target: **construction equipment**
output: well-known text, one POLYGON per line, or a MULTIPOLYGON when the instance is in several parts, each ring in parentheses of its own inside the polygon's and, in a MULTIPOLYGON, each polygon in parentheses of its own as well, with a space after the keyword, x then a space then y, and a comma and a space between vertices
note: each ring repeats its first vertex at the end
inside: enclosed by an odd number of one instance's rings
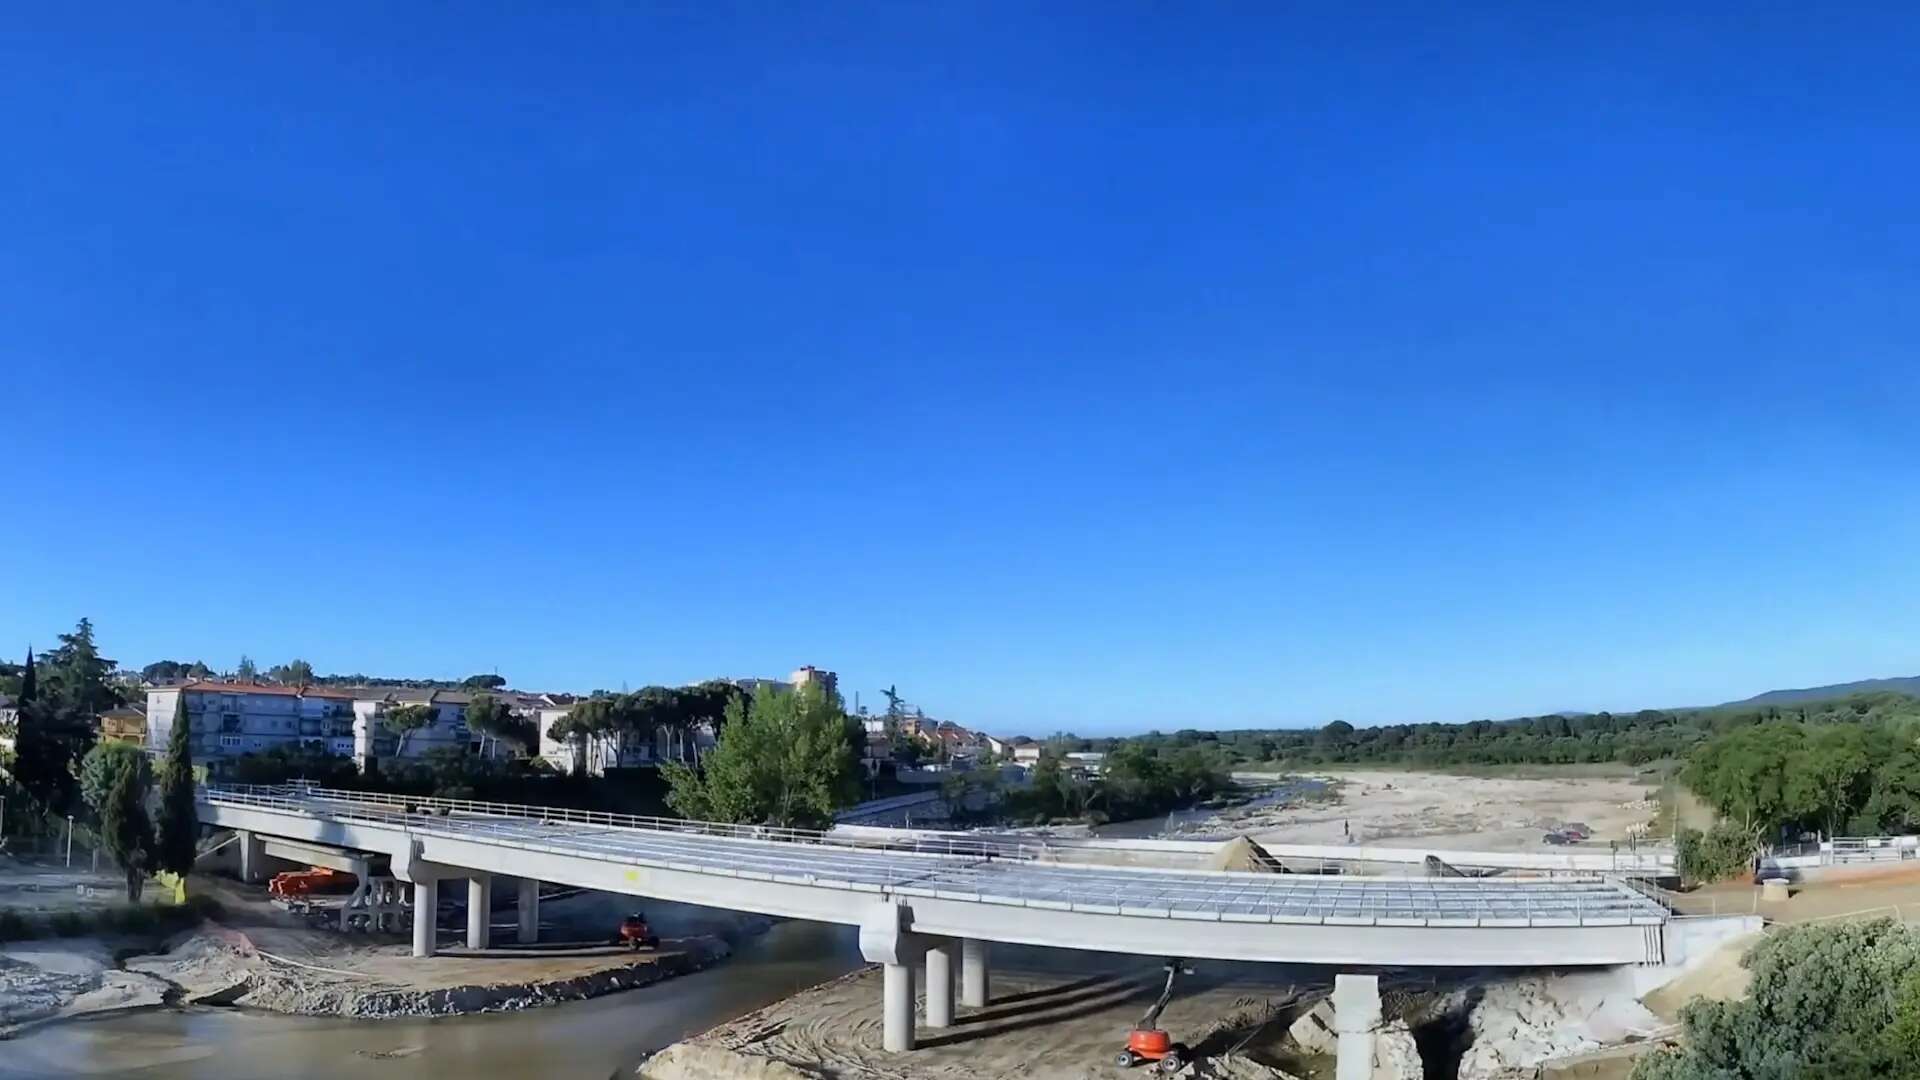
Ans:
POLYGON ((1126 1048, 1117 1055, 1116 1062, 1121 1068, 1130 1068, 1149 1062, 1153 1070, 1165 1075, 1173 1075, 1192 1059, 1191 1050, 1183 1043, 1174 1042, 1167 1031, 1157 1028, 1156 1024, 1170 999, 1179 975, 1192 975, 1193 970, 1178 958, 1171 958, 1165 963, 1166 979, 1159 997, 1129 1034, 1126 1048))
POLYGON ((269 897, 282 901, 291 901, 313 895, 349 893, 353 891, 357 882, 355 875, 334 869, 314 867, 305 870, 284 872, 276 875, 268 882, 269 897))
POLYGON ((624 944, 636 951, 642 948, 658 948, 660 938, 652 932, 643 912, 634 912, 621 921, 615 944, 624 944))

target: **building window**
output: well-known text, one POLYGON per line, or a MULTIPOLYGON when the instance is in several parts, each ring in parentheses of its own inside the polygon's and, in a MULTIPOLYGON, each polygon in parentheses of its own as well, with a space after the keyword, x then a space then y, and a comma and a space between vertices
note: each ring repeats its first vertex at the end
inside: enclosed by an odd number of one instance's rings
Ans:
POLYGON ((236 749, 240 747, 242 743, 241 737, 236 735, 224 735, 220 737, 220 746, 224 749, 236 749))

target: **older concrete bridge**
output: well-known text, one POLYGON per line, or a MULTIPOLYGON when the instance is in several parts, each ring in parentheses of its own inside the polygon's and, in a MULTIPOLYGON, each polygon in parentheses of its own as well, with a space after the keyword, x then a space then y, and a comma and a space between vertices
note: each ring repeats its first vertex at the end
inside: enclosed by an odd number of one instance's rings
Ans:
POLYGON ((866 959, 884 965, 885 1046, 912 1049, 915 972, 925 969, 927 1026, 950 1025, 956 967, 964 1005, 987 1001, 989 942, 1003 942, 1142 955, 1363 966, 1569 966, 1661 963, 1667 952, 1668 911, 1617 879, 1330 877, 1073 865, 1047 861, 1043 847, 1014 837, 842 835, 465 801, 399 797, 297 786, 280 788, 208 788, 200 794, 202 823, 241 831, 243 856, 270 840, 388 856, 396 876, 414 887, 414 954, 432 956, 439 883, 460 878, 469 882, 468 945, 486 946, 492 877, 519 878, 521 937, 535 932, 538 881, 858 927, 866 959))

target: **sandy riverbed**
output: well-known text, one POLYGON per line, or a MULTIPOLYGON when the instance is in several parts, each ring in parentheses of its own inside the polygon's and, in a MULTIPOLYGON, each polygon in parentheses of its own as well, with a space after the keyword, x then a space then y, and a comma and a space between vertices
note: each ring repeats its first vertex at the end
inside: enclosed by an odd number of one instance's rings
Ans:
POLYGON ((1625 842, 1631 833, 1644 830, 1657 811, 1653 789, 1632 775, 1604 776, 1575 775, 1532 778, 1471 776, 1390 770, 1351 770, 1315 774, 1339 782, 1340 799, 1279 808, 1266 806, 1225 810, 1200 827, 1212 832, 1230 828, 1263 843, 1370 844, 1393 846, 1398 841, 1418 840, 1420 846, 1451 850, 1533 851, 1552 850, 1541 838, 1549 827, 1565 822, 1584 821, 1595 833, 1582 847, 1604 849, 1609 841, 1625 842))

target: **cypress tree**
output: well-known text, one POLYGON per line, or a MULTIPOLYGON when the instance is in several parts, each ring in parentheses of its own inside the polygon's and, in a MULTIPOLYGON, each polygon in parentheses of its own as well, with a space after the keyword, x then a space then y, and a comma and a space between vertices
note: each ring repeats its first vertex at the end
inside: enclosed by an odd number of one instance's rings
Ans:
POLYGON ((156 867, 183 876, 190 871, 196 856, 198 828, 191 746, 190 724, 183 691, 179 695, 160 780, 161 784, 156 867))
POLYGON ((144 789, 140 769, 128 769, 119 773, 102 813, 101 831, 107 849, 126 874, 127 896, 130 903, 139 901, 152 854, 153 844, 152 826, 144 805, 144 789))

